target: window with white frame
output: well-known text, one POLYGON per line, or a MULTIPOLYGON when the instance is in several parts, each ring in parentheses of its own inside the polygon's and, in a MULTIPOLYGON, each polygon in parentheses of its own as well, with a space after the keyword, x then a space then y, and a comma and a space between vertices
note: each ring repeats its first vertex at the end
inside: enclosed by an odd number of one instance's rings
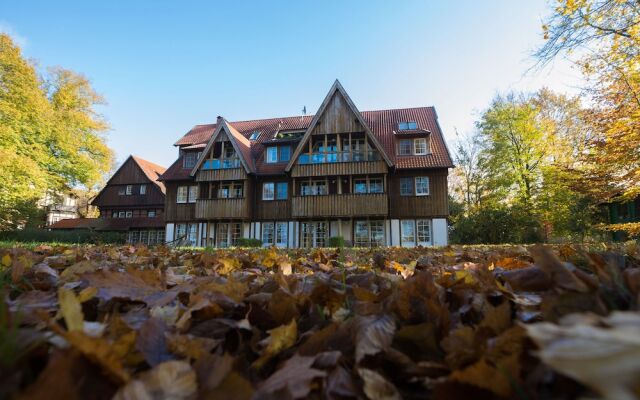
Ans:
POLYGON ((419 245, 426 246, 431 245, 431 220, 416 220, 416 230, 417 244, 419 245))
POLYGON ((359 247, 382 246, 384 243, 384 225, 382 220, 362 220, 360 221, 355 221, 354 226, 354 244, 359 247))
POLYGON ((187 203, 188 198, 189 188, 188 186, 178 186, 177 191, 177 203, 187 203))
POLYGON ((414 179, 410 177, 404 177, 400 179, 400 195, 403 196, 412 196, 413 194, 413 183, 414 179))
POLYGON ((272 222, 264 222, 262 225, 262 238, 263 246, 272 246, 274 243, 275 230, 274 223, 272 222))
POLYGON ((175 235, 174 240, 178 240, 184 238, 186 235, 186 224, 184 223, 179 223, 175 225, 175 235))
POLYGON ((216 238, 215 237, 216 247, 222 248, 227 247, 236 246, 238 241, 241 236, 241 223, 217 223, 216 238))
POLYGON ((275 184, 272 182, 265 182, 267 183, 263 183, 262 201, 263 200, 267 201, 270 200, 274 200, 275 198, 275 184))
POLYGON ((414 151, 415 155, 425 155, 428 153, 427 146, 427 139, 425 138, 417 138, 415 139, 414 140, 414 151))
POLYGON ((132 195, 132 187, 134 186, 130 185, 127 185, 126 188, 126 195, 132 195))
POLYGON ((266 160, 267 163, 277 163, 278 161, 278 150, 277 146, 270 146, 272 147, 267 147, 266 152, 267 155, 266 160))
POLYGON ((383 179, 378 177, 367 177, 365 178, 360 178, 354 179, 353 193, 359 194, 368 193, 383 193, 383 179))
POLYGON ((113 211, 112 214, 112 218, 116 218, 118 217, 118 213, 117 211, 113 211))
POLYGON ((401 245, 407 247, 411 247, 415 246, 415 220, 401 220, 401 245))
POLYGON ((233 183, 231 189, 231 196, 237 198, 242 198, 243 196, 243 184, 241 183, 233 183))
POLYGON ((249 139, 253 141, 258 139, 260 135, 260 131, 255 131, 253 132, 252 132, 249 139))
POLYGON ((140 184, 140 189, 139 191, 140 195, 145 195, 146 193, 146 185, 142 184, 141 186, 140 184))
POLYGON ((285 222, 276 222, 275 227, 275 245, 278 247, 287 247, 288 237, 288 224, 285 222))
POLYGON ((412 155, 412 141, 409 139, 403 139, 399 141, 398 152, 399 155, 412 155))
POLYGON ((120 218, 125 218, 125 214, 126 215, 125 211, 119 211, 118 216, 120 218))
POLYGON ((133 215, 132 211, 126 211, 125 217, 127 218, 131 218, 133 215))
POLYGON ((188 198, 188 202, 191 203, 195 203, 198 195, 198 186, 196 185, 192 186, 189 186, 188 198))
POLYGON ((325 222, 302 222, 301 225, 302 247, 325 247, 328 229, 328 224, 325 222))
POLYGON ((302 182, 300 186, 301 188, 301 196, 307 196, 324 195, 328 194, 328 190, 327 186, 326 181, 312 181, 302 182))
POLYGON ((429 178, 427 177, 416 177, 415 180, 415 190, 416 196, 424 196, 429 195, 429 178))

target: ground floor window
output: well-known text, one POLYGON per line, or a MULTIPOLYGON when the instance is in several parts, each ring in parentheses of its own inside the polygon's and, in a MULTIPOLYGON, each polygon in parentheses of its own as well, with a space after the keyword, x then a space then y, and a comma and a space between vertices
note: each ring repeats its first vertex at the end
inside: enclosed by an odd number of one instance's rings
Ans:
POLYGON ((241 223, 217 223, 216 236, 215 242, 217 247, 228 247, 237 246, 239 240, 241 236, 241 223))
POLYGON ((354 222, 354 245, 358 247, 372 247, 384 245, 384 221, 380 220, 361 220, 354 222))
POLYGON ((302 247, 326 247, 326 242, 328 231, 328 222, 302 222, 301 225, 302 247))
POLYGON ((401 231, 401 245, 403 246, 410 247, 418 245, 424 246, 428 246, 432 244, 431 235, 431 220, 425 219, 421 219, 417 220, 402 220, 400 229, 401 231))
POLYGON ((286 247, 288 239, 288 227, 287 222, 264 222, 261 224, 262 228, 262 238, 263 246, 270 246, 274 245, 278 247, 286 247))
POLYGON ((165 230, 137 230, 129 231, 127 235, 127 242, 132 244, 141 243, 149 245, 163 244, 165 239, 165 230))
POLYGON ((188 243, 191 247, 196 245, 197 235, 197 223, 179 223, 176 224, 174 240, 178 241, 179 240, 183 240, 188 243))

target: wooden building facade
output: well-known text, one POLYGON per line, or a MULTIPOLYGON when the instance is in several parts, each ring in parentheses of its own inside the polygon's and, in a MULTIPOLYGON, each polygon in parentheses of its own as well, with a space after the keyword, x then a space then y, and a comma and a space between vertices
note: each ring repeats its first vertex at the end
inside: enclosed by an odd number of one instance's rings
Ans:
POLYGON ((159 179, 166 185, 165 217, 167 242, 183 238, 195 246, 227 247, 237 244, 240 238, 259 238, 264 246, 297 247, 324 247, 331 236, 339 236, 356 246, 413 246, 446 245, 448 208, 447 181, 448 170, 453 165, 433 108, 427 107, 360 112, 337 80, 315 115, 234 122, 218 117, 215 124, 197 125, 178 141, 179 157, 159 179))

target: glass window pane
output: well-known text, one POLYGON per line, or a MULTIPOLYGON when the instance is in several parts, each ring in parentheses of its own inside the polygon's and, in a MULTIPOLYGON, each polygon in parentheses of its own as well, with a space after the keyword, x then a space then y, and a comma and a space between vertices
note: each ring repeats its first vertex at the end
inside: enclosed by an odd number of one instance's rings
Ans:
POLYGON ((288 146, 284 146, 280 147, 280 156, 279 160, 282 162, 288 161, 290 160, 291 152, 291 148, 288 146))
POLYGON ((360 247, 369 246, 369 226, 368 221, 355 221, 354 234, 355 239, 354 241, 356 246, 360 247))
POLYGON ((418 139, 414 139, 415 153, 417 155, 422 155, 427 154, 426 138, 420 138, 418 139))
POLYGON ((263 246, 270 246, 274 244, 274 223, 270 222, 266 222, 262 224, 262 240, 263 246))
POLYGON ((263 183, 263 192, 262 199, 265 200, 274 200, 274 184, 275 183, 272 182, 268 183, 263 183))
POLYGON ((400 139, 399 148, 399 154, 402 155, 411 155, 412 153, 412 144, 411 140, 405 139, 401 140, 400 139))
POLYGON ((272 146, 267 148, 267 153, 266 162, 269 163, 276 163, 278 160, 278 149, 276 146, 272 146))
POLYGON ((276 236, 275 240, 276 246, 281 247, 285 247, 287 246, 288 236, 288 227, 286 222, 277 222, 276 225, 276 236))
POLYGON ((188 187, 184 186, 179 186, 177 192, 177 203, 187 203, 188 187))
POLYGON ((401 223, 401 244, 404 246, 411 246, 415 245, 415 225, 413 220, 402 220, 401 223))
POLYGON ((383 221, 370 221, 370 238, 371 246, 382 246, 384 243, 384 226, 383 221))
POLYGON ((140 193, 141 195, 145 195, 146 193, 146 185, 140 185, 140 193))
POLYGON ((380 178, 374 178, 369 180, 369 193, 383 193, 383 180, 380 178))
POLYGON ((416 177, 415 180, 416 191, 416 195, 419 196, 428 195, 429 193, 429 181, 428 177, 416 177))
POLYGON ((354 180, 354 193, 367 193, 367 183, 366 179, 356 179, 358 180, 354 180))
POLYGON ((428 245, 431 243, 431 239, 430 220, 417 220, 416 223, 417 240, 418 244, 424 245, 428 245))
POLYGON ((191 203, 195 203, 198 193, 198 186, 189 186, 188 198, 188 202, 191 203))
POLYGON ((276 197, 278 200, 287 199, 288 197, 288 183, 286 182, 280 182, 278 183, 277 184, 277 190, 276 197))
POLYGON ((400 183, 400 194, 403 196, 409 196, 413 195, 413 178, 401 178, 400 183))

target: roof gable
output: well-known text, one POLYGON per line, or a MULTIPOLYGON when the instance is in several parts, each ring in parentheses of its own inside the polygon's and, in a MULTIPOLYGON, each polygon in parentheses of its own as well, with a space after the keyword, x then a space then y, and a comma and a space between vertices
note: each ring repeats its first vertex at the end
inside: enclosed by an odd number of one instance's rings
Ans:
POLYGON ((91 202, 91 204, 97 204, 101 196, 107 187, 111 184, 117 184, 113 182, 117 180, 122 172, 131 165, 138 169, 148 181, 148 183, 152 183, 160 190, 163 195, 167 192, 164 184, 157 179, 161 176, 167 169, 159 165, 135 156, 130 155, 112 175, 100 191, 91 202))
MULTIPOLYGON (((314 116, 304 135, 300 141, 285 169, 288 172, 292 168, 300 154, 304 146, 308 141, 314 130, 320 123, 323 120, 325 112, 330 111, 334 112, 338 109, 346 107, 353 115, 366 134, 385 161, 389 167, 393 166, 393 163, 376 137, 372 132, 365 120, 338 80, 336 80, 330 89, 323 102, 314 116)), ((334 126, 333 129, 338 129, 338 126, 334 126)), ((347 122, 347 125, 355 126, 347 122)), ((344 121, 339 124, 344 125, 344 121)))
POLYGON ((216 125, 218 126, 209 140, 200 157, 191 171, 190 176, 194 176, 206 158, 217 138, 223 132, 226 134, 234 149, 238 155, 246 173, 256 172, 253 166, 253 160, 251 156, 251 145, 249 140, 223 118, 219 117, 216 125))

